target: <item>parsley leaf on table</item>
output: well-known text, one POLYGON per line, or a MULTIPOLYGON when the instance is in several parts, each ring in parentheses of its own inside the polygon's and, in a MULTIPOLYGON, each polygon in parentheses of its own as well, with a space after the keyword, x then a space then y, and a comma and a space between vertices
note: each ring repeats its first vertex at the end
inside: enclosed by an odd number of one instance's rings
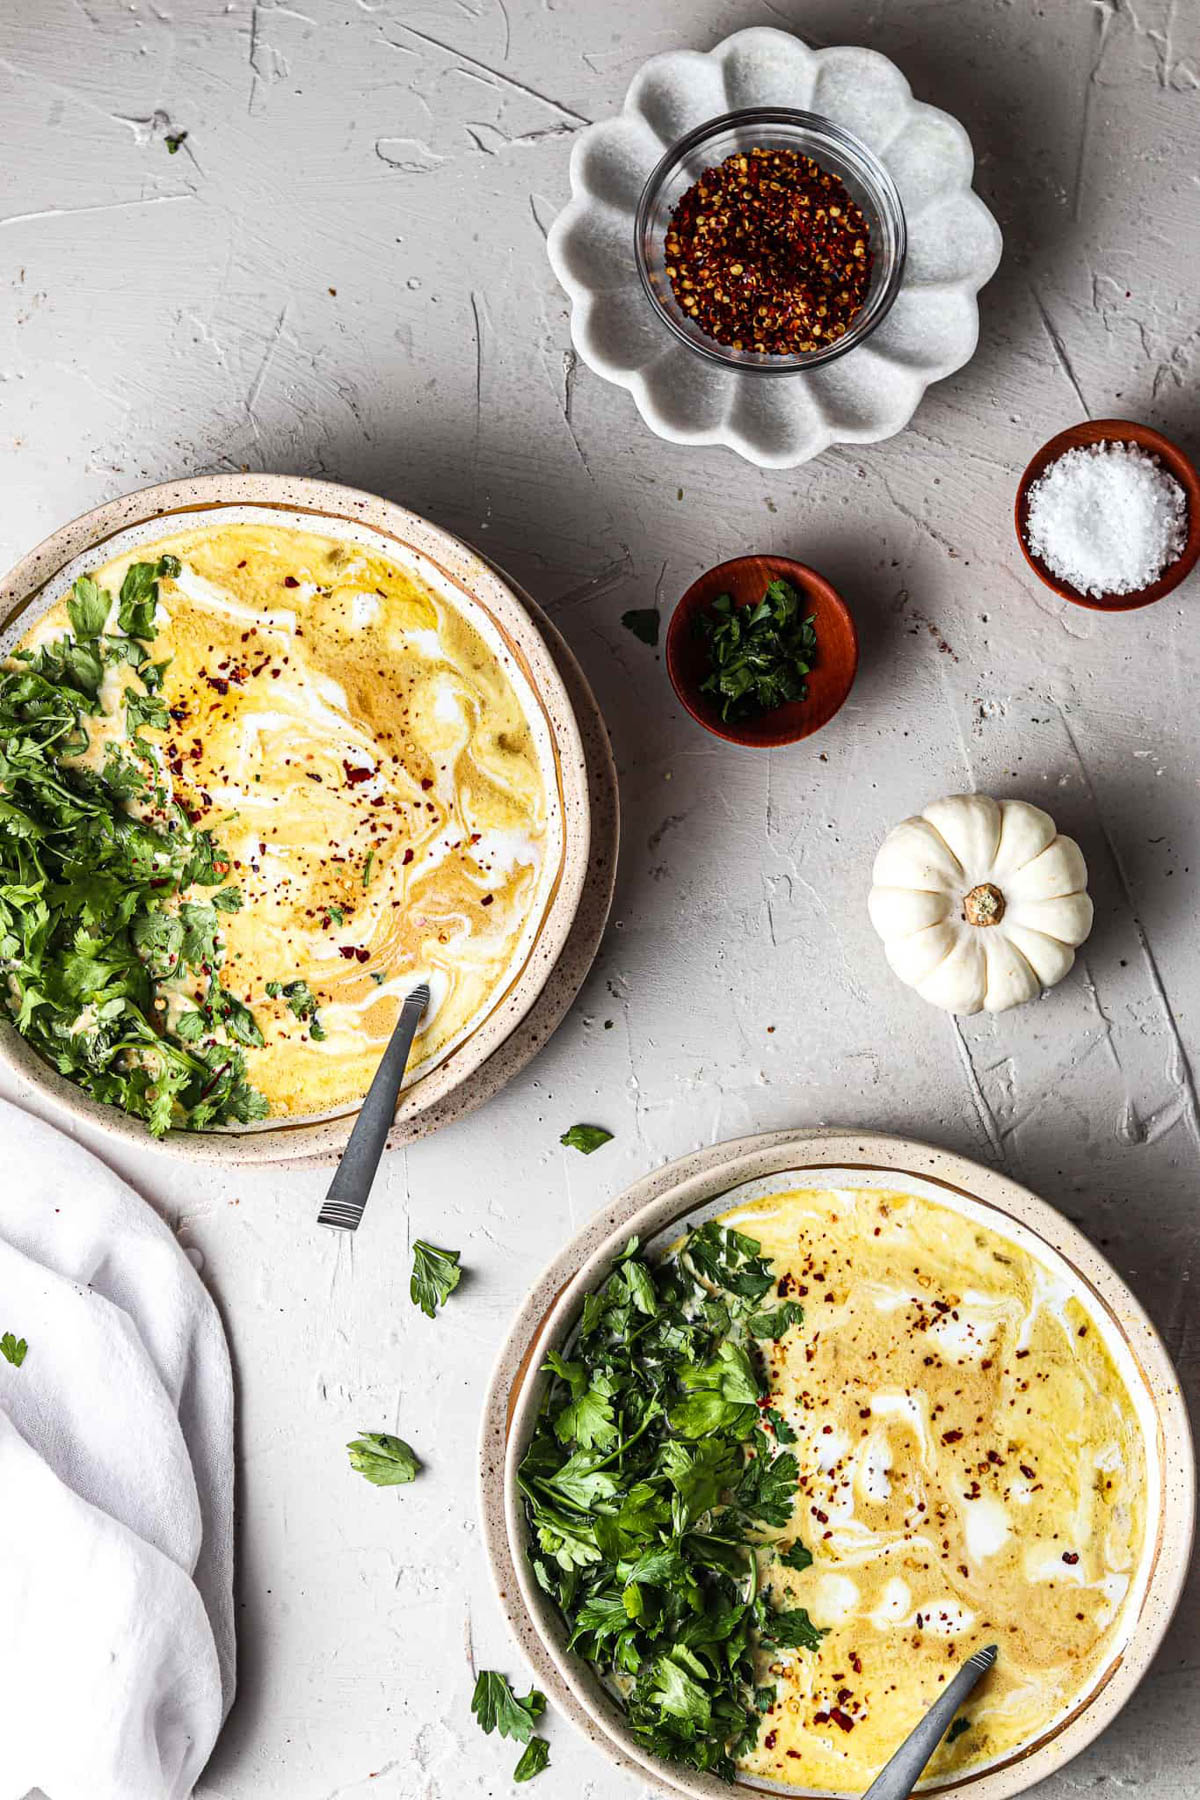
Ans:
POLYGON ((585 1154, 590 1154, 612 1139, 613 1134, 605 1128, 586 1124, 575 1124, 562 1134, 559 1141, 563 1146, 574 1148, 585 1154))
POLYGON ((478 1674, 470 1709, 486 1735, 497 1729, 500 1735, 528 1744, 533 1736, 533 1727, 544 1711, 546 1702, 543 1694, 534 1688, 523 1698, 516 1695, 506 1677, 496 1671, 482 1670, 478 1674))
POLYGON ((391 1434, 364 1432, 347 1446, 351 1467, 374 1485, 383 1487, 407 1484, 415 1478, 422 1467, 416 1454, 406 1442, 391 1434))
POLYGON ((529 1741, 517 1763, 513 1773, 513 1782, 522 1783, 533 1778, 548 1766, 550 1759, 550 1744, 542 1737, 534 1735, 529 1741))
POLYGON ((459 1263, 460 1252, 438 1248, 424 1240, 417 1240, 413 1245, 413 1269, 410 1284, 410 1298, 430 1318, 434 1317, 439 1306, 444 1304, 461 1279, 459 1263))
POLYGON ((622 616, 622 625, 642 642, 651 647, 656 647, 659 641, 661 621, 661 616, 656 608, 627 610, 622 616))
POLYGON ((801 596, 789 581, 778 579, 769 582, 761 601, 738 607, 728 593, 718 596, 707 610, 696 613, 696 629, 707 641, 710 668, 699 689, 712 698, 723 722, 735 722, 760 715, 788 702, 807 698, 806 677, 816 662, 817 642, 812 616, 801 616, 801 596))
POLYGON ((17 1339, 12 1332, 6 1331, 0 1338, 0 1355, 14 1367, 20 1368, 26 1357, 28 1346, 25 1338, 17 1339))

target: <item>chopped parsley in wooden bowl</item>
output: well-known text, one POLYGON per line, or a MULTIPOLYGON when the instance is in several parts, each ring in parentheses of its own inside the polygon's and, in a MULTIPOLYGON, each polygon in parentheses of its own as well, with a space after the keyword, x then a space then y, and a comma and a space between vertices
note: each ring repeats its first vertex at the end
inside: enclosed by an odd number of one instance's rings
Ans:
POLYGON ((858 645, 855 624, 842 598, 826 579, 803 563, 781 556, 744 556, 716 566, 698 579, 680 600, 671 619, 666 638, 666 666, 677 696, 696 722, 726 740, 753 747, 774 747, 794 742, 817 731, 836 714, 849 693, 857 669, 858 645))

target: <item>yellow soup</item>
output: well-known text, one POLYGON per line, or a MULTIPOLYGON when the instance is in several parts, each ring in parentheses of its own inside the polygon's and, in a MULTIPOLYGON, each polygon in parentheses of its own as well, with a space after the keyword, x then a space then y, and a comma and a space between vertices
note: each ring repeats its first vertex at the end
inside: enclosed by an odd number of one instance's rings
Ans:
POLYGON ((795 1432, 800 1484, 790 1529, 813 1552, 813 1566, 798 1574, 767 1558, 763 1569, 776 1607, 803 1606, 826 1632, 819 1651, 763 1663, 760 1679, 779 1685, 756 1748, 740 1761, 746 1772, 817 1789, 860 1794, 970 1653, 993 1641, 1000 1647, 996 1668, 962 1711, 967 1722, 928 1767, 931 1778, 989 1761, 1033 1740, 1080 1696, 1111 1655, 1122 1605, 1138 1564, 1144 1528, 1145 1445, 1133 1402, 1096 1326, 1074 1293, 1013 1241, 948 1208, 902 1192, 839 1189, 783 1193, 724 1215, 724 1222, 759 1240, 785 1292, 803 1301, 806 1321, 766 1351, 773 1404, 795 1432))
MULTIPOLYGON (((556 819, 529 720, 497 653, 451 603, 410 569, 357 544, 274 524, 213 524, 142 545, 89 572, 115 596, 130 562, 175 556, 179 574, 161 577, 151 657, 167 664, 162 692, 172 720, 168 731, 142 728, 171 796, 223 849, 245 904, 221 917, 221 983, 253 1010, 266 1045, 246 1050, 246 1074, 277 1116, 313 1116, 364 1096, 405 994, 423 978, 434 996, 415 1048, 411 1076, 432 1065, 483 1018, 515 977, 541 919, 556 819), (318 1037, 279 989, 303 979, 317 1002, 318 1037)), ((124 664, 105 675, 102 718, 89 722, 88 764, 102 765, 106 743, 126 738, 124 689, 141 687, 124 664)), ((163 986, 170 1024, 201 1000, 206 984, 199 972, 188 971, 163 986)), ((69 625, 61 602, 25 638, 28 648, 60 636, 69 625)))

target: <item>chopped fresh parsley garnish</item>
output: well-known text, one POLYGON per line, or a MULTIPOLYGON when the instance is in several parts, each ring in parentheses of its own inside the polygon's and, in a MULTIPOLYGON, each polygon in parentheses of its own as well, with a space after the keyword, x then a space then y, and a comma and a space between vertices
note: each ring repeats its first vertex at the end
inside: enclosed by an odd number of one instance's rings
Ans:
POLYGON ((562 1146, 574 1148, 585 1154, 590 1154, 612 1139, 613 1134, 605 1128, 586 1124, 574 1124, 559 1138, 562 1146))
POLYGON ((391 1434, 363 1432, 360 1437, 347 1445, 351 1467, 374 1485, 382 1487, 407 1484, 415 1478, 421 1467, 416 1454, 406 1442, 391 1434))
POLYGON ((25 1338, 17 1339, 13 1333, 9 1331, 0 1336, 0 1353, 8 1363, 17 1368, 21 1367, 27 1354, 28 1346, 25 1338))
POLYGON ((797 1572, 802 1572, 810 1567, 813 1562, 812 1554, 798 1538, 791 1545, 780 1557, 781 1564, 786 1567, 797 1572))
POLYGON ((373 849, 366 854, 363 866, 362 885, 364 892, 369 888, 375 854, 373 849))
POLYGON ((656 608, 627 610, 622 616, 622 625, 642 642, 652 647, 656 647, 659 641, 661 617, 656 608))
POLYGON ((960 1736, 971 1728, 971 1719, 964 1715, 959 1715, 954 1719, 945 1735, 944 1742, 948 1745, 953 1743, 960 1736))
POLYGON ((790 1444, 796 1441, 796 1433, 787 1420, 776 1407, 767 1407, 764 1412, 764 1418, 769 1424, 778 1443, 782 1445, 790 1444))
POLYGON ((208 832, 196 829, 165 786, 159 762, 139 731, 166 728, 170 721, 159 695, 165 664, 152 662, 146 643, 154 637, 159 580, 181 572, 176 557, 130 564, 116 600, 87 575, 78 579, 66 604, 71 632, 32 651, 18 650, 0 670, 0 981, 16 1028, 51 1066, 101 1100, 142 1118, 156 1137, 172 1127, 198 1129, 262 1118, 268 1103, 248 1083, 240 1047, 263 1042, 252 1013, 222 989, 217 971, 223 958, 212 904, 183 897, 192 886, 220 887, 230 866, 208 832), (106 671, 123 672, 129 740, 107 743, 101 768, 83 765, 106 671), (204 1001, 173 1024, 158 985, 190 971, 208 979, 204 1001), (107 629, 115 607, 119 631, 107 629))
POLYGON ((413 1246, 413 1268, 410 1285, 411 1300, 429 1317, 433 1318, 439 1306, 444 1304, 461 1279, 459 1263, 460 1252, 441 1249, 423 1240, 417 1240, 413 1246))
POLYGON ((548 1766, 550 1758, 548 1741, 536 1734, 530 1740, 514 1768, 513 1779, 514 1783, 521 1783, 531 1779, 541 1772, 548 1766))
POLYGON ((803 1324, 804 1308, 797 1302, 789 1300, 777 1307, 755 1312, 747 1319, 747 1329, 752 1336, 758 1339, 778 1340, 791 1326, 803 1324))
POLYGON ((505 1676, 495 1671, 481 1670, 478 1674, 470 1708, 485 1735, 495 1730, 501 1735, 527 1744, 532 1740, 534 1723, 541 1717, 546 1705, 545 1696, 534 1688, 525 1697, 517 1697, 505 1676))
MULTIPOLYGON (((761 1426, 768 1385, 752 1324, 776 1278, 755 1240, 713 1221, 692 1233, 662 1261, 649 1262, 631 1239, 601 1288, 586 1297, 570 1349, 547 1354, 548 1390, 518 1476, 530 1532, 530 1560, 535 1578, 564 1615, 572 1647, 596 1668, 644 1748, 668 1760, 732 1779, 736 1757, 755 1745, 772 1692, 756 1683, 756 1654, 761 1644, 777 1655, 817 1648, 822 1634, 802 1607, 776 1611, 763 1589, 773 1537, 792 1522, 798 1465, 761 1426)), ((778 1561, 798 1572, 804 1547, 792 1539, 778 1561)))
POLYGON ((783 1648, 794 1648, 815 1651, 826 1634, 825 1629, 816 1627, 810 1618, 806 1608, 801 1607, 782 1612, 769 1610, 761 1632, 765 1641, 783 1648))
POLYGON ((317 1001, 304 979, 298 979, 285 984, 277 981, 267 981, 265 991, 270 998, 285 998, 289 1008, 298 1019, 309 1024, 309 1036, 315 1041, 324 1041, 326 1033, 317 1016, 317 1001))
POLYGON ((175 155, 188 137, 189 132, 185 131, 167 134, 164 139, 169 155, 175 155))
POLYGON ((712 698, 724 723, 742 721, 769 711, 788 701, 803 700, 807 695, 806 677, 816 661, 817 643, 812 616, 802 616, 800 594, 787 580, 772 580, 760 602, 738 607, 728 593, 718 596, 707 610, 696 613, 696 629, 706 638, 711 670, 700 684, 700 691, 712 698))

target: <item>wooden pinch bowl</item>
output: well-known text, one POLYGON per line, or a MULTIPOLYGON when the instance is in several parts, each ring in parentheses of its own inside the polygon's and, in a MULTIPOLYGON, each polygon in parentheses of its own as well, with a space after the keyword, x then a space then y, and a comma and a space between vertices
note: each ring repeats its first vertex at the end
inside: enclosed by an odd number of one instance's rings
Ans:
POLYGON ((1087 420, 1052 437, 1035 455, 1023 473, 1017 489, 1014 513, 1017 538, 1027 562, 1042 582, 1060 597, 1082 607, 1103 612, 1122 612, 1141 608, 1166 596, 1184 581, 1200 558, 1200 479, 1192 462, 1179 447, 1153 428, 1126 419, 1087 420), (1069 450, 1104 442, 1119 442, 1134 445, 1155 457, 1185 491, 1188 511, 1187 540, 1179 557, 1169 564, 1159 580, 1143 588, 1126 593, 1087 597, 1054 575, 1032 551, 1026 538, 1029 490, 1051 464, 1069 450))
POLYGON ((819 730, 838 712, 851 690, 858 664, 858 635, 848 607, 833 586, 813 568, 785 556, 748 555, 727 561, 708 570, 683 594, 672 615, 666 635, 666 667, 676 695, 691 717, 719 738, 748 747, 771 748, 793 743, 819 730), (739 608, 761 600, 769 581, 787 579, 797 590, 814 622, 818 657, 807 679, 808 694, 804 700, 788 702, 756 717, 733 723, 722 721, 718 707, 700 688, 710 669, 706 640, 698 627, 697 616, 726 592, 739 608))

